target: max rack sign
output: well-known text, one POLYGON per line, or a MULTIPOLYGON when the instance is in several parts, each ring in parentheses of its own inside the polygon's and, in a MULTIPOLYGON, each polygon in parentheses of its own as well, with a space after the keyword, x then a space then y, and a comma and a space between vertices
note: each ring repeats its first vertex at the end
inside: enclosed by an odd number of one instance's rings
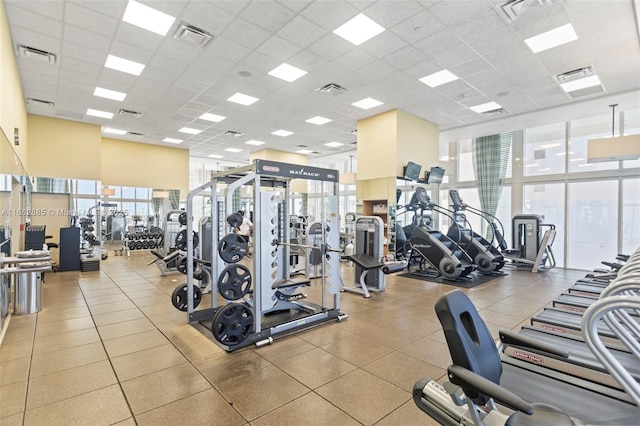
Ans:
POLYGON ((324 181, 338 182, 339 178, 339 172, 336 170, 320 168, 303 165, 299 165, 284 163, 262 160, 256 160, 256 173, 262 175, 274 176, 295 179, 306 179, 324 181))

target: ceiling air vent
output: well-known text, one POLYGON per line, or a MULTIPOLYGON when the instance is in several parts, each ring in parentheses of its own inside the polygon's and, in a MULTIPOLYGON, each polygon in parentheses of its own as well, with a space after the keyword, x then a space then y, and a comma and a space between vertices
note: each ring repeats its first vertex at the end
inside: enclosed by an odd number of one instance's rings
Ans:
POLYGON ((34 98, 27 98, 27 104, 37 105, 52 108, 55 106, 55 103, 50 101, 43 100, 34 98))
POLYGON ((239 137, 243 135, 243 134, 244 133, 231 130, 228 130, 224 132, 223 135, 230 135, 235 137, 239 137))
POLYGON ((117 111, 119 115, 131 116, 135 118, 141 118, 143 114, 143 113, 125 109, 121 109, 117 111))
POLYGON ((23 45, 17 45, 19 56, 26 58, 39 60, 40 61, 49 63, 55 65, 57 64, 57 56, 54 54, 46 51, 23 45))
POLYGON ((182 22, 178 27, 176 31, 173 36, 173 38, 183 41, 192 45, 198 46, 203 48, 207 46, 213 38, 213 35, 212 35, 206 31, 186 23, 182 22))
POLYGON ((333 95, 347 91, 347 89, 337 84, 333 83, 329 83, 317 89, 316 90, 316 91, 321 92, 328 93, 333 95))
POLYGON ((586 77, 588 77, 595 74, 591 66, 587 66, 569 71, 559 74, 555 75, 555 79, 560 83, 565 83, 586 77))
POLYGON ((131 136, 138 137, 143 137, 146 135, 143 133, 141 133, 129 131, 127 134, 131 136))
POLYGON ((505 2, 497 5, 496 8, 498 11, 509 23, 513 22, 523 15, 527 10, 533 7, 538 7, 552 4, 552 0, 508 0, 505 2))

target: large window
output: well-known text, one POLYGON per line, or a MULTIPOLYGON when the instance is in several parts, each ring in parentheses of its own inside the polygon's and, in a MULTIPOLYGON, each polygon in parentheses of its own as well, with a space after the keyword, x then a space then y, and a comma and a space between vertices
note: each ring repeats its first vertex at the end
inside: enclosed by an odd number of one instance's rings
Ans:
POLYGON ((565 173, 565 159, 566 151, 565 147, 566 139, 566 127, 565 123, 558 123, 549 125, 525 129, 524 162, 523 176, 532 176, 565 173))
MULTIPOLYGON (((524 207, 523 212, 529 214, 537 214, 543 217, 543 223, 555 225, 556 231, 556 237, 552 245, 552 249, 558 266, 564 266, 564 249, 565 227, 564 223, 565 197, 565 185, 562 183, 545 183, 543 184, 534 184, 524 185, 523 190, 524 207)), ((544 227, 543 232, 549 228, 544 227)))
POLYGON ((622 181, 622 253, 630 254, 640 246, 640 178, 634 179, 626 179, 622 181))
MULTIPOLYGON (((623 135, 635 135, 640 134, 640 108, 638 109, 630 110, 624 112, 624 126, 623 135)), ((629 160, 623 161, 623 168, 631 168, 640 167, 640 159, 636 160, 629 160)))
POLYGON ((457 156, 458 160, 458 181, 461 182, 470 181, 474 181, 475 177, 473 168, 472 151, 472 139, 466 139, 460 141, 458 147, 458 152, 457 156))
POLYGON ((611 136, 611 115, 606 114, 573 121, 571 123, 571 135, 569 155, 569 172, 589 172, 597 170, 609 170, 618 168, 619 161, 592 163, 587 163, 587 147, 589 139, 600 138, 611 136))
POLYGON ((568 216, 567 230, 568 242, 567 268, 590 269, 598 266, 602 260, 610 260, 617 252, 618 208, 618 180, 613 180, 601 181, 575 182, 569 183, 568 216))

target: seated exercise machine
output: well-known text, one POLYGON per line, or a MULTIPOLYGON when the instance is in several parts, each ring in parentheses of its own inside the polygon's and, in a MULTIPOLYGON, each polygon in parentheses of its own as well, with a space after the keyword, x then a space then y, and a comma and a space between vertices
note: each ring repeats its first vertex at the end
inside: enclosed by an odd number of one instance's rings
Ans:
POLYGON ((361 294, 366 298, 371 298, 371 292, 384 292, 386 287, 386 275, 403 270, 406 266, 404 261, 384 262, 384 224, 381 218, 374 216, 359 216, 355 222, 354 253, 343 257, 355 264, 355 284, 351 286, 342 286, 343 291, 361 294))
MULTIPOLYGON (((446 425, 473 425, 490 424, 523 425, 630 424, 636 422, 640 398, 632 397, 633 403, 615 398, 584 386, 568 383, 555 377, 553 373, 541 374, 501 361, 500 354, 488 329, 470 300, 463 291, 456 289, 442 296, 435 304, 436 313, 442 325, 453 363, 448 369, 448 381, 442 385, 432 380, 422 379, 415 384, 413 391, 413 400, 419 408, 440 423, 446 425), (510 414, 498 410, 496 402, 517 412, 510 414), (533 405, 524 401, 536 401, 533 405)), ((526 344, 536 347, 538 351, 565 358, 570 354, 551 345, 518 335, 510 331, 500 331, 501 345, 526 344)))
POLYGON ((421 222, 414 226, 408 239, 411 249, 410 264, 417 259, 425 260, 443 279, 456 280, 466 277, 476 269, 470 256, 453 240, 443 233, 428 226, 422 221, 424 210, 431 210, 434 206, 424 187, 417 187, 408 206, 405 209, 417 212, 421 222))
POLYGON ((544 224, 541 216, 536 214, 515 214, 512 219, 512 249, 508 249, 508 246, 504 238, 504 228, 499 220, 495 216, 489 215, 496 221, 490 223, 492 227, 500 248, 505 258, 511 261, 512 265, 519 267, 527 268, 534 272, 549 270, 556 266, 556 262, 552 249, 552 245, 555 239, 556 233, 555 225, 551 224, 544 224), (543 233, 543 228, 547 228, 543 233))

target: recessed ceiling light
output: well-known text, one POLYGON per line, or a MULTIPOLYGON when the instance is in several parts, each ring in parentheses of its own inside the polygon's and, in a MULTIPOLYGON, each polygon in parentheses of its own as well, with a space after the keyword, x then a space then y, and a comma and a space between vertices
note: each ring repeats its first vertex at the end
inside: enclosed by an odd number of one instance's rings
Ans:
POLYGON ((210 158, 214 158, 219 159, 225 157, 222 155, 216 154, 212 154, 208 156, 210 158))
POLYGON ((112 118, 114 114, 109 112, 92 109, 87 109, 87 110, 86 114, 92 116, 103 118, 110 119, 112 118))
POLYGON ((332 147, 337 147, 342 146, 345 144, 338 142, 328 142, 330 143, 326 143, 325 146, 332 147))
POLYGON ((312 124, 321 125, 331 122, 332 120, 329 119, 321 116, 316 116, 306 120, 305 121, 312 124))
POLYGON ((313 152, 312 150, 304 149, 299 149, 301 150, 297 150, 296 153, 303 154, 309 154, 313 152))
POLYGON ((597 75, 591 76, 569 82, 561 84, 562 89, 566 92, 570 92, 590 87, 600 85, 601 83, 597 75))
POLYGON ((223 116, 210 113, 204 113, 198 118, 208 121, 216 122, 220 122, 227 118, 223 116))
POLYGON ((586 159, 582 158, 574 158, 576 159, 571 159, 568 161, 573 162, 583 161, 586 159))
POLYGON ((279 78, 288 82, 292 82, 308 73, 308 72, 298 68, 285 63, 284 63, 267 73, 270 75, 279 78))
POLYGON ((438 72, 431 74, 419 79, 423 83, 433 88, 447 83, 459 79, 456 75, 445 69, 438 72))
POLYGON ((550 144, 545 144, 540 146, 545 149, 557 147, 559 147, 562 145, 559 143, 554 143, 550 144))
POLYGON ((99 87, 95 87, 97 88, 94 91, 94 96, 96 96, 114 100, 118 101, 122 101, 126 98, 126 93, 124 93, 103 88, 99 87))
POLYGON ((536 53, 576 40, 578 38, 571 24, 567 24, 546 32, 545 32, 533 37, 526 39, 525 42, 534 53, 536 53))
POLYGON ((129 0, 128 4, 122 19, 123 21, 160 35, 165 36, 173 24, 176 18, 155 9, 132 0, 129 0))
POLYGON ((112 128, 105 127, 103 130, 104 133, 108 133, 120 135, 124 135, 127 133, 126 131, 112 128))
POLYGON ((241 152, 242 151, 241 149, 233 148, 229 148, 225 149, 225 151, 235 153, 241 152))
POLYGON ((109 68, 134 75, 139 76, 146 65, 132 61, 112 55, 108 55, 105 65, 105 67, 109 68))
POLYGON ((247 144, 257 146, 265 144, 265 142, 256 140, 251 140, 244 142, 247 144))
POLYGON ((235 93, 235 94, 228 98, 227 100, 231 102, 237 103, 243 105, 248 106, 254 103, 260 99, 247 95, 240 93, 235 93))
POLYGON ((183 140, 182 139, 170 138, 168 137, 163 139, 163 142, 178 144, 183 142, 183 140))
POLYGON ((386 30, 385 28, 376 23, 365 15, 361 13, 356 16, 332 32, 357 46, 386 30))
POLYGON ((179 128, 179 132, 186 133, 194 135, 198 134, 202 131, 201 130, 192 128, 184 127, 180 129, 179 128))
POLYGON ((481 113, 498 109, 502 108, 500 105, 495 102, 489 102, 487 103, 478 105, 470 107, 468 108, 470 109, 477 113, 481 113))
POLYGON ((290 131, 280 129, 271 133, 271 134, 283 137, 289 136, 295 133, 290 131))
POLYGON ((352 105, 366 110, 383 104, 383 103, 379 101, 372 98, 366 98, 351 104, 352 105))

